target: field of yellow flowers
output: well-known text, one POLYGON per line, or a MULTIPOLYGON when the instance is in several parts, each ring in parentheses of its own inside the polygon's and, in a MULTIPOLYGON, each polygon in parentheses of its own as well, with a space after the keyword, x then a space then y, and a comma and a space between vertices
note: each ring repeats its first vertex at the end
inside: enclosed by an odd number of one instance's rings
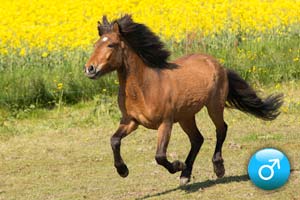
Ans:
POLYGON ((50 0, 35 0, 31 1, 23 0, 0 0, 0 53, 9 53, 11 49, 17 50, 19 54, 24 56, 33 49, 38 48, 43 48, 52 51, 64 48, 85 48, 91 44, 97 38, 96 23, 105 13, 111 19, 118 17, 125 13, 133 14, 135 20, 147 24, 153 31, 157 33, 165 39, 171 39, 178 42, 185 38, 191 32, 207 35, 214 33, 227 32, 233 33, 244 32, 248 33, 251 32, 257 33, 272 31, 279 33, 286 30, 289 26, 300 23, 300 0, 294 0, 205 0, 129 0, 123 1, 119 0, 115 1, 107 0, 50 0))

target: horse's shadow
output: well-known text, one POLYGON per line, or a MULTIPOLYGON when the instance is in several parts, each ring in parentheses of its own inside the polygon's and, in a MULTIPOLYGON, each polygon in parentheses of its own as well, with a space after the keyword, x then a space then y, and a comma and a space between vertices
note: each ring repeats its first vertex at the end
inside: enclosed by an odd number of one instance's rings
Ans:
POLYGON ((159 196, 163 195, 179 190, 183 190, 188 193, 190 193, 198 191, 199 189, 203 189, 211 187, 218 184, 224 184, 234 182, 242 182, 247 181, 249 180, 249 176, 246 174, 244 175, 234 176, 230 176, 219 179, 213 180, 207 180, 203 182, 198 182, 190 184, 185 186, 181 186, 168 190, 153 194, 150 194, 143 197, 137 198, 137 200, 141 200, 159 196))

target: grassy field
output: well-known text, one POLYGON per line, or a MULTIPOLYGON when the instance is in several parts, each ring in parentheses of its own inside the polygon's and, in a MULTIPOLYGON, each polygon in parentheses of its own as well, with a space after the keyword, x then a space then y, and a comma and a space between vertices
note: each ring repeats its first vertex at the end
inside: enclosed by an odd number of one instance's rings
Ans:
MULTIPOLYGON (((225 160, 226 174, 224 178, 218 180, 213 172, 211 160, 215 143, 214 127, 208 117, 205 108, 197 116, 197 122, 205 138, 204 143, 194 166, 193 176, 190 184, 185 187, 179 187, 179 174, 171 175, 163 168, 157 165, 154 159, 156 144, 156 132, 141 127, 133 134, 124 140, 122 144, 122 153, 129 168, 129 176, 125 179, 119 177, 113 166, 112 154, 110 144, 110 137, 117 127, 119 115, 115 102, 117 98, 106 100, 99 96, 90 102, 84 102, 71 106, 62 106, 52 110, 42 109, 29 109, 14 115, 8 110, 0 110, 0 200, 59 199, 202 199, 235 199, 300 199, 300 166, 299 162, 300 154, 300 118, 300 82, 294 81, 285 84, 264 86, 260 88, 261 93, 285 92, 285 103, 282 109, 282 113, 274 122, 265 122, 233 110, 226 110, 225 118, 229 126, 228 136, 225 142, 223 156, 225 160), (278 190, 266 192, 255 187, 247 177, 247 166, 250 156, 257 150, 264 147, 274 147, 283 150, 289 157, 292 170, 289 181, 285 186, 278 190), (106 101, 114 102, 110 104, 102 104, 106 101)), ((184 161, 189 149, 189 142, 177 124, 174 129, 168 151, 168 155, 171 160, 179 159, 184 161)))

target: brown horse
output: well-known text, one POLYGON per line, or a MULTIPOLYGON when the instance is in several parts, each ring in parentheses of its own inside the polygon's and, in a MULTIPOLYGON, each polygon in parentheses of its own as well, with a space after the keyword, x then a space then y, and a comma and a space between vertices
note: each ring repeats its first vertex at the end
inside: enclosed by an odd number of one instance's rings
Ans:
POLYGON ((223 113, 225 106, 235 108, 265 120, 274 120, 279 114, 279 109, 283 102, 282 95, 272 95, 262 100, 251 87, 236 73, 221 66, 215 58, 204 54, 193 54, 182 57, 172 62, 167 61, 170 53, 164 49, 164 45, 154 33, 149 30, 145 25, 134 22, 130 15, 126 15, 110 23, 104 15, 102 23, 98 22, 98 30, 100 38, 95 44, 93 54, 84 67, 85 75, 92 79, 97 78, 109 72, 116 70, 118 75, 119 85, 118 103, 122 116, 119 127, 111 138, 111 142, 114 158, 114 164, 120 176, 126 177, 129 172, 120 154, 121 139, 125 137, 142 125, 147 128, 158 130, 158 140, 155 158, 158 164, 163 166, 171 173, 182 171, 180 178, 180 184, 186 184, 190 179, 194 162, 204 140, 196 125, 195 115, 206 105, 208 113, 216 128, 216 143, 215 150, 212 160, 216 177, 223 177, 225 170, 222 155, 222 146, 226 136, 227 126, 223 118, 223 113), (170 162, 167 158, 166 153, 171 134, 173 124, 178 122, 183 130, 188 136, 191 144, 191 148, 185 162, 178 161, 170 162))

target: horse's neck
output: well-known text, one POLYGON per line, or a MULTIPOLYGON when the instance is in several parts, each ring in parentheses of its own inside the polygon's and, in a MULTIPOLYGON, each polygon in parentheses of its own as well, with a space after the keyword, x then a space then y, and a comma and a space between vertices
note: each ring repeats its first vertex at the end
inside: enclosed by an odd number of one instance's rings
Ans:
POLYGON ((120 95, 122 95, 131 98, 137 98, 137 97, 141 98, 143 97, 143 93, 142 88, 144 88, 144 74, 149 70, 135 52, 134 52, 128 48, 125 49, 123 66, 118 71, 118 75, 120 87, 120 95))

